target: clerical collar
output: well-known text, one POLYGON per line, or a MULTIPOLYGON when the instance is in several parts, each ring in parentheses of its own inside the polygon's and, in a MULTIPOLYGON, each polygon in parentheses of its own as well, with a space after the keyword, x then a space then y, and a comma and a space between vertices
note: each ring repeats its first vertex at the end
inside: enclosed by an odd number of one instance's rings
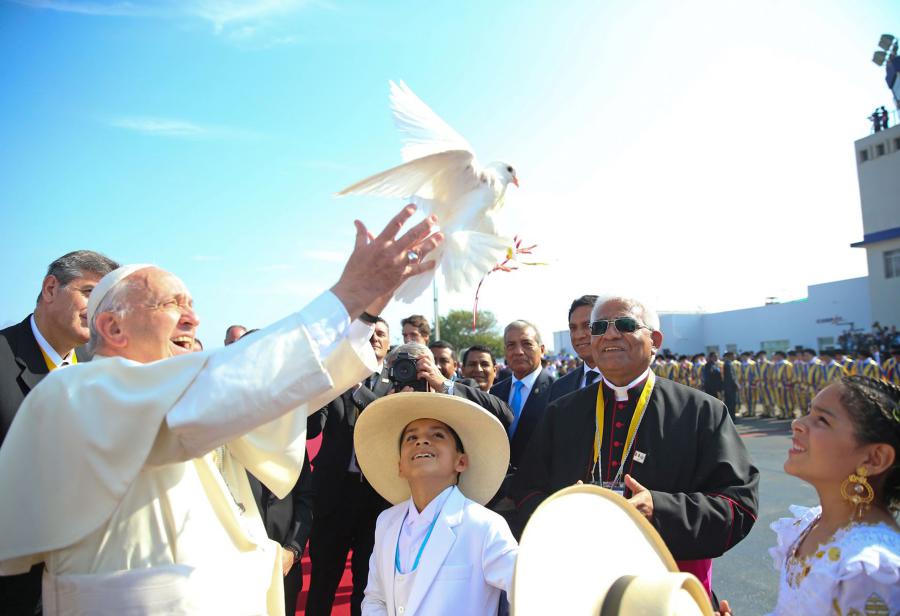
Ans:
POLYGON ((69 351, 65 357, 61 357, 58 352, 54 349, 44 337, 38 328, 33 313, 30 318, 30 323, 33 334, 39 346, 56 367, 62 366, 64 362, 68 363, 72 363, 72 358, 74 353, 74 349, 69 351))
POLYGON ((649 366, 643 373, 626 386, 621 387, 613 384, 604 376, 602 376, 603 380, 607 387, 608 387, 615 392, 616 401, 622 402, 628 400, 628 391, 643 381, 648 377, 650 370, 649 366))

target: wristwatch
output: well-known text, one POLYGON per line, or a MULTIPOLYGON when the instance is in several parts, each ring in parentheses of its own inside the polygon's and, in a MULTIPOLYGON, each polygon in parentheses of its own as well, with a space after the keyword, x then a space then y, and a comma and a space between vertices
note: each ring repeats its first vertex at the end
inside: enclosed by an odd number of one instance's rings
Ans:
POLYGON ((359 320, 370 325, 373 325, 378 322, 378 317, 369 313, 364 311, 359 317, 359 320))
POLYGON ((284 546, 285 550, 292 552, 294 557, 293 560, 294 563, 298 562, 301 558, 301 552, 295 546, 290 545, 288 546, 284 546))

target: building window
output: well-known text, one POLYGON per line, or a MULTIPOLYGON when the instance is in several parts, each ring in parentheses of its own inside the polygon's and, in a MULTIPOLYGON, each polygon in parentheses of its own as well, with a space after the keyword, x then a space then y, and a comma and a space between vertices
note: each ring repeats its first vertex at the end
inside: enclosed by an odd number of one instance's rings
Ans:
POLYGON ((858 154, 859 154, 859 162, 862 163, 867 162, 869 158, 868 150, 860 150, 858 154))
POLYGON ((875 147, 876 157, 884 156, 885 152, 885 144, 883 143, 879 143, 881 144, 876 144, 875 147))
POLYGON ((895 278, 900 277, 900 249, 897 250, 885 251, 884 254, 885 278, 895 278))
POLYGON ((767 351, 767 354, 771 354, 777 351, 785 351, 790 347, 789 340, 785 339, 765 341, 761 342, 761 350, 767 351))

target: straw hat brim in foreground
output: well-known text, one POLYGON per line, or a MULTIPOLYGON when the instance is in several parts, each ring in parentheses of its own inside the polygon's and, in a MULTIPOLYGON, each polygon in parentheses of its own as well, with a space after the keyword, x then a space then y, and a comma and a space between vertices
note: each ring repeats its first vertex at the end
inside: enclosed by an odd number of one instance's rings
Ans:
POLYGON ((513 584, 512 611, 514 616, 553 614, 617 616, 713 616, 712 608, 705 590, 694 575, 679 572, 675 561, 656 530, 636 509, 617 493, 592 485, 577 485, 563 489, 546 499, 532 515, 522 535, 513 584))

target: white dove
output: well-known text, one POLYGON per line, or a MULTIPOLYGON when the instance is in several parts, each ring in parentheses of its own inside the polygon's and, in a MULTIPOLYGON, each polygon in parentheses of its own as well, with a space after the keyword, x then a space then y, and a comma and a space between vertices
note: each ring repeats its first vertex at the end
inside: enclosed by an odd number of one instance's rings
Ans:
MULTIPOLYGON (((513 165, 497 161, 480 168, 469 143, 448 125, 401 81, 399 85, 390 81, 390 97, 395 123, 403 136, 404 144, 401 153, 405 163, 362 180, 340 191, 337 195, 368 194, 409 199, 426 212, 435 214, 445 239, 442 245, 427 256, 426 261, 435 260, 440 268, 448 291, 459 292, 474 285, 513 249, 513 240, 498 235, 493 216, 503 205, 508 184, 520 185, 513 165)), ((407 280, 398 290, 394 297, 410 303, 427 289, 435 273, 434 269, 407 280)))

